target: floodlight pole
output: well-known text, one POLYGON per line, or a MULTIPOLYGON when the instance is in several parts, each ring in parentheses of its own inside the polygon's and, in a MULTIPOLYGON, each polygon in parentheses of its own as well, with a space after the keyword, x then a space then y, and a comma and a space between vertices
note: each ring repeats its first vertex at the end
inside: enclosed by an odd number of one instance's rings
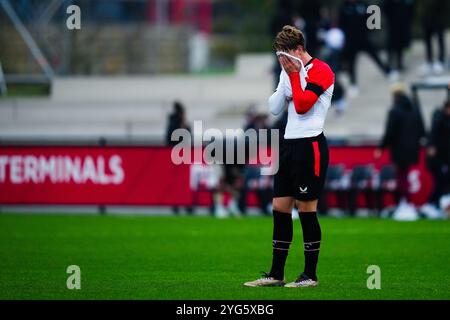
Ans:
POLYGON ((29 32, 16 13, 14 9, 11 5, 9 0, 0 0, 0 3, 6 13, 12 22, 14 26, 20 35, 31 52, 34 58, 37 62, 45 74, 47 78, 51 81, 54 77, 54 72, 52 68, 29 32))

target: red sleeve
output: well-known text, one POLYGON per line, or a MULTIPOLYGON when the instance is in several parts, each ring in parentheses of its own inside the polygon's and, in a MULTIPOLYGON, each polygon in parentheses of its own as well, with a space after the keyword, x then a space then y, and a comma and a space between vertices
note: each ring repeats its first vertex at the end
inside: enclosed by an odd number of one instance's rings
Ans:
POLYGON ((334 75, 329 67, 325 63, 324 65, 318 64, 309 71, 307 79, 307 85, 304 91, 302 88, 300 80, 300 76, 298 72, 289 73, 289 76, 293 94, 293 101, 297 114, 306 114, 314 105, 317 101, 320 95, 332 85, 334 81, 334 75))
POLYGON ((318 95, 310 90, 303 90, 301 86, 300 78, 300 74, 297 72, 289 73, 289 76, 292 89, 293 97, 292 97, 296 112, 299 114, 304 114, 308 112, 314 105, 318 99, 318 95))

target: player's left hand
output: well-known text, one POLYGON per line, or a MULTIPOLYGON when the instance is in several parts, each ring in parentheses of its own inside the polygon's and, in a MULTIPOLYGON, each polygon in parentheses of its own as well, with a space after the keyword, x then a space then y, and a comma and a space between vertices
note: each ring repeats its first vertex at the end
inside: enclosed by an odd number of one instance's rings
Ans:
POLYGON ((299 72, 300 70, 300 63, 286 56, 280 56, 278 59, 283 68, 288 74, 294 72, 299 72))

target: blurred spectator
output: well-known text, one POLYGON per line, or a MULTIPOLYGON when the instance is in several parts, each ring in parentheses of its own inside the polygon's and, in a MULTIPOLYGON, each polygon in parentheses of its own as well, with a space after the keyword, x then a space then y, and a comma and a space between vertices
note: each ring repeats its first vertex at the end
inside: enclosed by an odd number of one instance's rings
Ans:
POLYGON ((263 133, 258 130, 267 130, 267 135, 266 140, 269 145, 270 143, 269 127, 268 122, 268 115, 264 113, 261 113, 257 115, 255 119, 255 129, 257 130, 258 136, 257 134, 258 142, 258 147, 259 149, 260 139, 260 138, 263 133))
POLYGON ((422 117, 419 111, 408 97, 402 84, 398 84, 393 87, 392 93, 393 97, 393 105, 388 114, 385 130, 379 149, 376 150, 375 157, 380 158, 382 153, 382 149, 389 148, 391 159, 396 167, 398 194, 399 198, 403 202, 408 202, 408 173, 411 166, 418 163, 419 159, 420 143, 421 139, 425 137, 425 131, 422 117))
POLYGON ((247 165, 244 170, 244 182, 240 198, 240 208, 243 213, 247 213, 247 196, 249 191, 253 191, 258 199, 259 207, 260 211, 265 215, 271 215, 271 205, 273 194, 273 190, 272 186, 273 182, 272 176, 266 175, 261 175, 261 167, 254 165, 247 165))
POLYGON ((199 164, 194 163, 190 167, 190 186, 192 193, 192 201, 193 207, 199 206, 200 194, 203 190, 211 193, 211 204, 210 211, 211 215, 220 217, 219 210, 222 205, 222 195, 220 192, 220 180, 223 174, 223 169, 221 165, 211 164, 213 165, 208 165, 203 163, 199 164))
POLYGON ((387 42, 388 58, 390 65, 390 67, 396 77, 399 71, 404 71, 403 58, 404 50, 410 45, 411 39, 411 32, 415 1, 416 0, 385 0, 383 6, 383 11, 385 14, 388 22, 389 30, 387 34, 387 42))
POLYGON ((321 7, 320 1, 302 1, 298 9, 299 16, 303 21, 303 27, 296 26, 303 31, 306 39, 306 44, 308 51, 312 56, 316 56, 318 53, 320 43, 318 38, 318 34, 319 28, 321 21, 321 7))
MULTIPOLYGON (((245 214, 247 209, 247 196, 249 191, 254 191, 259 203, 259 207, 262 213, 266 215, 271 214, 271 209, 270 207, 272 199, 272 176, 265 176, 261 175, 261 167, 258 165, 251 165, 247 163, 243 170, 243 182, 239 198, 239 208, 241 212, 245 214)), ((267 130, 267 134, 266 138, 267 146, 270 146, 270 129, 268 123, 268 114, 253 114, 251 126, 247 125, 246 128, 256 130, 257 134, 257 149, 259 153, 259 147, 267 147, 261 144, 260 135, 263 133, 258 130, 263 129, 267 130)), ((249 146, 250 141, 246 141, 246 154, 248 154, 249 146)))
POLYGON ((341 68, 341 58, 345 43, 345 35, 342 29, 341 29, 336 25, 332 25, 324 34, 323 40, 325 46, 322 54, 325 60, 329 65, 335 74, 339 72, 341 68))
MULTIPOLYGON (((219 190, 215 197, 215 205, 216 209, 215 214, 218 217, 226 217, 230 215, 238 216, 246 213, 242 211, 241 198, 241 194, 243 187, 243 173, 245 165, 241 163, 238 163, 238 153, 240 149, 241 137, 235 136, 227 136, 223 142, 223 154, 226 155, 231 145, 233 148, 233 159, 230 159, 226 156, 225 160, 222 166, 223 170, 223 174, 220 180, 220 185, 219 190), (227 205, 225 206, 223 201, 225 193, 229 196, 227 205)), ((246 116, 246 122, 244 130, 253 129, 255 128, 255 122, 256 112, 254 107, 250 107, 247 111, 246 116)), ((245 163, 248 159, 248 152, 245 150, 245 163)), ((245 149, 249 149, 247 147, 248 143, 245 140, 245 149)))
POLYGON ((243 130, 245 131, 249 129, 256 129, 256 123, 257 111, 255 107, 256 106, 250 106, 246 111, 245 115, 246 119, 245 120, 244 128, 243 130))
POLYGON ((207 191, 211 192, 212 200, 211 213, 218 218, 225 218, 231 215, 240 215, 241 211, 238 205, 239 196, 242 188, 242 169, 243 165, 237 163, 236 153, 237 141, 234 137, 229 137, 223 140, 223 154, 225 157, 227 150, 227 145, 231 142, 226 139, 232 139, 234 143, 234 156, 233 163, 228 163, 207 165, 203 164, 195 164, 191 166, 191 188, 194 192, 194 205, 198 204, 198 191, 207 191), (228 195, 228 202, 224 202, 228 195))
MULTIPOLYGON (((236 137, 227 137, 227 139, 233 139, 234 153, 233 163, 226 163, 223 165, 224 175, 221 180, 221 184, 219 192, 216 197, 215 205, 216 209, 215 215, 219 217, 225 217, 229 215, 237 215, 246 214, 247 204, 247 193, 249 189, 248 183, 250 179, 254 179, 254 172, 247 167, 247 165, 239 164, 237 156, 239 141, 240 138, 236 137), (224 191, 230 196, 227 207, 221 205, 224 191)), ((263 116, 258 114, 255 107, 251 106, 247 110, 245 115, 246 119, 243 130, 256 130, 258 140, 259 139, 258 130, 260 129, 267 128, 267 116, 263 116)), ((245 135, 245 162, 248 163, 249 159, 249 143, 251 143, 245 135)), ((224 148, 230 143, 224 140, 224 148)))
MULTIPOLYGON (((273 40, 278 33, 282 30, 283 26, 288 25, 293 25, 293 4, 292 0, 278 0, 277 3, 277 7, 274 15, 271 21, 270 26, 270 33, 273 40)), ((273 69, 274 75, 274 90, 278 86, 279 76, 282 70, 277 57, 274 53, 274 65, 273 69)))
POLYGON ((291 25, 293 22, 293 13, 292 15, 293 7, 293 0, 278 0, 277 3, 277 7, 274 15, 271 22, 270 27, 270 31, 273 38, 277 35, 277 33, 281 31, 282 27, 286 25, 291 25))
POLYGON ((450 100, 447 100, 443 107, 435 111, 433 115, 432 126, 429 138, 429 144, 427 152, 429 167, 434 179, 434 188, 429 201, 435 208, 439 208, 439 202, 442 196, 450 192, 450 100))
POLYGON ((335 82, 333 95, 332 100, 332 106, 334 106, 337 115, 342 115, 345 111, 347 106, 347 102, 344 88, 339 79, 336 79, 335 82))
POLYGON ((345 35, 343 31, 335 25, 333 25, 323 34, 324 49, 323 47, 322 57, 325 62, 327 62, 335 74, 335 82, 333 95, 332 100, 332 104, 335 108, 337 114, 342 114, 345 110, 346 106, 346 102, 344 88, 341 83, 338 76, 341 68, 341 63, 342 53, 345 43, 345 35))
POLYGON ((426 74, 433 72, 439 74, 444 71, 445 61, 445 27, 449 17, 449 9, 448 0, 428 0, 419 2, 420 6, 422 28, 426 49, 426 63, 422 68, 421 73, 426 74), (434 54, 432 41, 434 37, 437 37, 439 51, 438 56, 438 60, 434 62, 434 54))
POLYGON ((356 96, 359 91, 357 86, 356 69, 357 57, 360 52, 366 52, 383 72, 387 76, 389 72, 389 67, 382 62, 374 45, 370 42, 367 25, 368 14, 367 13, 367 5, 363 2, 359 0, 345 0, 340 8, 339 17, 339 24, 345 34, 345 43, 343 57, 347 65, 348 71, 350 75, 351 87, 348 93, 352 96, 356 96))
POLYGON ((171 141, 171 136, 173 132, 177 129, 186 129, 190 132, 190 126, 187 124, 185 114, 185 109, 183 105, 179 102, 177 100, 173 105, 173 112, 169 115, 168 119, 168 123, 166 133, 166 141, 167 145, 175 145, 179 142, 175 141, 171 141))
POLYGON ((243 169, 243 165, 239 164, 235 163, 231 164, 224 163, 224 176, 222 180, 221 187, 221 191, 228 193, 229 197, 230 197, 226 208, 226 212, 221 214, 222 216, 231 215, 240 216, 238 215, 244 214, 239 206, 239 202, 241 194, 243 181, 242 174, 243 169))
MULTIPOLYGON (((173 112, 169 115, 166 133, 166 141, 167 145, 171 146, 176 145, 179 141, 171 141, 171 137, 173 132, 178 129, 185 129, 191 131, 189 126, 186 122, 185 113, 185 108, 180 102, 176 101, 173 105, 173 112)), ((179 211, 179 207, 173 207, 173 212, 177 215, 179 211)), ((192 213, 192 208, 187 208, 187 211, 189 214, 192 213)))

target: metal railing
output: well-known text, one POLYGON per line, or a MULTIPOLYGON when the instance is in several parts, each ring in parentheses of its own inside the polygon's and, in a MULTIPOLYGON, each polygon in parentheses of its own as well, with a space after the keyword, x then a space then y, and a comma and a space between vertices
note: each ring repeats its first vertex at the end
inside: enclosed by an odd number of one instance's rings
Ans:
POLYGON ((19 82, 34 83, 37 78, 39 83, 46 82, 51 83, 52 80, 55 74, 51 66, 33 37, 16 12, 9 0, 0 0, 0 5, 26 45, 34 59, 41 69, 44 77, 37 75, 21 75, 3 76, 3 70, 1 73, 3 80, 4 88, 7 82, 19 82))

